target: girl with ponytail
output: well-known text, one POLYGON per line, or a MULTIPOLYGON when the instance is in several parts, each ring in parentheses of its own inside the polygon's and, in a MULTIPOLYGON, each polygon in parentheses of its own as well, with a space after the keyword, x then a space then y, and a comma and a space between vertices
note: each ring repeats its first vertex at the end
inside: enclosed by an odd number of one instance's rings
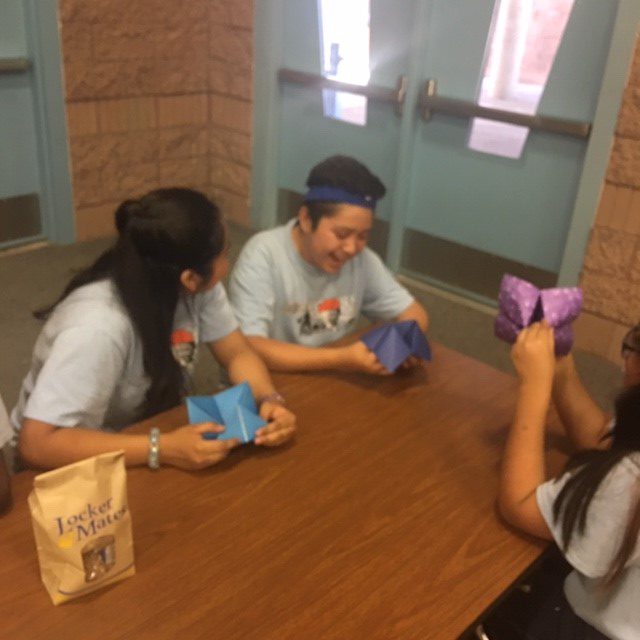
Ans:
MULTIPOLYGON (((46 322, 35 346, 31 368, 24 382, 11 420, 19 435, 19 453, 23 463, 42 468, 51 468, 114 449, 124 449, 127 464, 144 464, 148 461, 149 443, 147 436, 118 433, 125 426, 177 405, 185 391, 198 342, 206 343, 234 383, 247 380, 260 404, 260 415, 270 423, 256 434, 255 444, 276 445, 292 437, 296 419, 281 403, 265 366, 241 334, 221 283, 228 269, 225 229, 217 206, 200 193, 183 187, 154 190, 140 199, 124 201, 115 212, 118 240, 88 268, 74 277, 54 304, 34 314, 46 322)), ((203 468, 224 459, 237 440, 203 440, 202 433, 224 430, 215 424, 187 425, 160 436, 160 462, 188 469, 203 468)))
MULTIPOLYGON (((520 380, 515 416, 507 441, 502 468, 498 503, 503 516, 515 526, 533 535, 555 541, 570 566, 564 585, 548 588, 544 602, 523 635, 508 634, 510 640, 520 637, 530 640, 595 639, 634 640, 640 637, 640 609, 637 604, 640 593, 640 504, 640 324, 628 332, 621 346, 624 363, 624 387, 615 404, 613 421, 593 402, 580 382, 572 355, 555 360, 553 330, 543 321, 522 331, 512 350, 512 358, 520 380), (544 459, 544 426, 549 405, 552 399, 569 437, 577 449, 559 478, 546 480, 544 459)), ((487 630, 490 638, 497 640, 501 637, 487 630)))

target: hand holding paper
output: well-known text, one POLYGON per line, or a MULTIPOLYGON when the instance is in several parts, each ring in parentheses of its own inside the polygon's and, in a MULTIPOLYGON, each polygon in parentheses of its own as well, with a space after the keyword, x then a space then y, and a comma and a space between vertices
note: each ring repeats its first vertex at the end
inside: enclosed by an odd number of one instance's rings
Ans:
POLYGON ((380 363, 390 372, 395 372, 401 364, 407 360, 411 355, 423 360, 431 360, 431 351, 428 343, 418 324, 413 320, 406 320, 376 328, 364 334, 361 339, 369 349, 375 353, 380 363))
POLYGON ((506 273, 502 279, 499 296, 499 312, 494 325, 494 334, 509 343, 515 342, 518 334, 523 328, 543 319, 554 329, 555 352, 558 357, 569 353, 573 342, 573 334, 571 323, 580 314, 582 303, 582 291, 578 288, 552 288, 540 290, 532 284, 506 273))
POLYGON ((225 426, 225 431, 220 434, 209 432, 203 435, 206 439, 217 439, 224 440, 236 438, 245 444, 253 440, 256 431, 267 424, 258 414, 256 406, 249 384, 245 382, 212 396, 191 396, 186 398, 187 409, 190 423, 214 422, 225 426))

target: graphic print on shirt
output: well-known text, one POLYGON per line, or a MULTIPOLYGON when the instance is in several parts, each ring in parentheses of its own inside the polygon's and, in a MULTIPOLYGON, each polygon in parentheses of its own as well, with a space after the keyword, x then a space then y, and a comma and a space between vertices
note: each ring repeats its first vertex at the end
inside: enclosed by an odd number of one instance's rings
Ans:
POLYGON ((299 326, 301 335, 310 335, 324 331, 335 331, 351 325, 355 322, 355 296, 342 296, 329 298, 311 303, 305 304, 295 304, 289 305, 288 310, 290 314, 294 315, 299 326))
POLYGON ((171 335, 171 347, 174 358, 182 368, 188 370, 192 369, 195 361, 196 353, 196 338, 193 332, 184 328, 176 328, 171 335))

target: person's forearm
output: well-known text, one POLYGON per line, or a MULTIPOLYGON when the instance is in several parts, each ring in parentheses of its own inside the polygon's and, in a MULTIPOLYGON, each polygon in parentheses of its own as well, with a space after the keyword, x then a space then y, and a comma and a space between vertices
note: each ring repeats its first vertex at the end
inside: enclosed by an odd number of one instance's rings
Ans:
POLYGON ((581 382, 572 357, 568 356, 564 365, 555 375, 553 389, 553 399, 558 413, 568 435, 575 447, 579 449, 605 448, 610 445, 607 440, 603 442, 602 438, 606 433, 609 418, 591 398, 581 382))
POLYGON ((258 354, 251 349, 246 349, 233 357, 228 364, 228 374, 232 383, 237 384, 247 381, 251 387, 254 397, 258 400, 275 392, 275 388, 268 369, 265 363, 258 354))
POLYGON ((429 322, 427 311, 415 299, 404 311, 397 316, 396 320, 401 321, 414 320, 420 328, 422 332, 426 332, 429 322))
POLYGON ((306 371, 338 369, 343 366, 344 354, 341 347, 308 347, 256 336, 247 337, 252 346, 264 361, 269 369, 276 371, 306 371))
MULTIPOLYGON (((149 440, 147 435, 126 434, 106 432, 79 427, 71 428, 58 428, 36 437, 30 436, 25 432, 25 437, 21 436, 19 444, 20 453, 25 463, 31 466, 39 468, 57 468, 92 456, 117 450, 123 450, 125 454, 125 461, 128 466, 146 464, 148 455, 149 440)), ((160 454, 162 459, 162 439, 161 437, 160 454)))
POLYGON ((499 497, 502 510, 508 512, 511 507, 520 503, 534 492, 538 486, 546 480, 544 449, 544 427, 552 389, 543 384, 521 383, 518 394, 515 416, 507 440, 503 457, 499 497))

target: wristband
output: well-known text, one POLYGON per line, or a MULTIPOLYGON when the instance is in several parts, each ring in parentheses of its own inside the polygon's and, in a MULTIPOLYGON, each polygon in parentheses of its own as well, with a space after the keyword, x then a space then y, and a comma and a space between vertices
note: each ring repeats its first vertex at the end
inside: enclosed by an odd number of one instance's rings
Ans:
POLYGON ((284 405, 286 404, 285 398, 279 393, 275 391, 261 398, 259 402, 259 407, 265 402, 269 402, 284 405))
POLYGON ((159 455, 160 451, 160 430, 154 426, 149 433, 149 447, 147 463, 150 469, 155 470, 160 467, 159 455))

